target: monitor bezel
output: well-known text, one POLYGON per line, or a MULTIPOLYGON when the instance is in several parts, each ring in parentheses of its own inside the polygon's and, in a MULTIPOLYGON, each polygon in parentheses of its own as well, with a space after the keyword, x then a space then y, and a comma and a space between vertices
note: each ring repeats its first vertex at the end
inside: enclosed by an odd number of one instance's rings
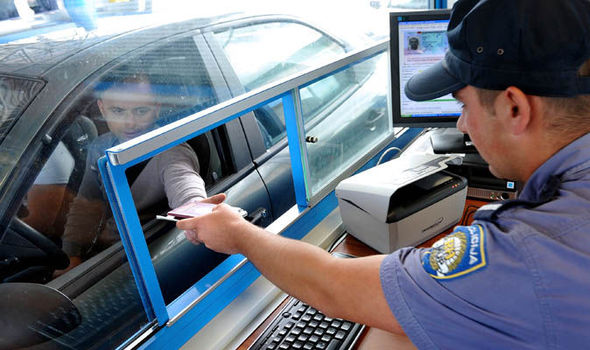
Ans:
POLYGON ((451 9, 433 9, 428 11, 396 12, 390 12, 389 16, 390 28, 390 76, 391 98, 391 104, 393 127, 443 127, 447 128, 456 127, 456 123, 459 117, 458 116, 438 117, 409 117, 401 118, 401 103, 400 90, 399 49, 398 22, 434 20, 449 20, 451 9))

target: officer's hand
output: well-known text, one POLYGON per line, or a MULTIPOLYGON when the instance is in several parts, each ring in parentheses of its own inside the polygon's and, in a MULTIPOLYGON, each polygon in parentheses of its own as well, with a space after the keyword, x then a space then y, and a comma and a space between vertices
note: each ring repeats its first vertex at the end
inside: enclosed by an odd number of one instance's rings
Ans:
MULTIPOLYGON (((248 230, 249 223, 234 209, 227 205, 222 203, 213 208, 211 213, 198 217, 181 220, 177 223, 177 227, 185 231, 186 238, 195 244, 204 243, 209 249, 228 254, 240 253, 239 245, 244 233, 248 230)), ((214 196, 209 199, 216 200, 222 198, 214 196)))

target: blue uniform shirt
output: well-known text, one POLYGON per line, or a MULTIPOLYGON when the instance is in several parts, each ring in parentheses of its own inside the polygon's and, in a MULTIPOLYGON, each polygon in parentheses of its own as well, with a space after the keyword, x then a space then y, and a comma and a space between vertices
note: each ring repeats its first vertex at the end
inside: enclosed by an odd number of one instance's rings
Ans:
POLYGON ((457 226, 452 234, 438 241, 432 248, 424 249, 403 248, 386 257, 381 266, 382 287, 391 310, 410 339, 421 349, 452 348, 477 349, 572 349, 589 347, 590 341, 590 133, 562 149, 538 168, 527 182, 518 199, 491 204, 478 209, 472 226, 457 226))

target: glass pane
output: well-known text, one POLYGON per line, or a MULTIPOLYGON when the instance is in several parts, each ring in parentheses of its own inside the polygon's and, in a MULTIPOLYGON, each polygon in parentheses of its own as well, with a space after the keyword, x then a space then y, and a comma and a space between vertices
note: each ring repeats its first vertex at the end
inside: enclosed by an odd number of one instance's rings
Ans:
MULTIPOLYGON (((82 110, 96 127, 98 136, 89 143, 86 166, 80 184, 80 189, 70 208, 63 240, 64 249, 74 264, 91 258, 119 241, 120 237, 104 191, 102 180, 96 165, 107 149, 206 108, 216 103, 206 70, 199 56, 192 36, 187 36, 163 45, 157 45, 127 60, 99 77, 94 83, 75 109, 82 110)), ((184 143, 147 161, 138 164, 127 170, 127 176, 142 225, 150 222, 157 214, 192 200, 206 197, 204 177, 211 184, 223 177, 223 171, 228 167, 210 154, 210 136, 204 135, 190 144, 184 143)), ((148 232, 155 235, 158 229, 148 232)))
MULTIPOLYGON (((215 33, 216 37, 222 45, 235 72, 247 91, 260 87, 264 85, 312 67, 327 63, 343 55, 346 51, 337 42, 321 33, 306 26, 290 22, 274 22, 230 29, 215 33), (251 52, 265 52, 265 55, 252 55, 251 52), (268 51, 267 47, 274 47, 268 51)), ((265 144, 268 148, 285 138, 286 133, 283 110, 281 100, 254 111, 265 144)), ((330 86, 324 84, 315 91, 308 90, 309 94, 305 96, 309 101, 307 105, 308 110, 307 117, 312 118, 319 109, 319 100, 327 100, 338 91, 332 91, 330 86)))
POLYGON ((235 28, 214 34, 221 44, 239 79, 248 91, 313 66, 328 62, 342 55, 345 51, 338 43, 319 32, 300 24, 288 22, 274 22, 235 28), (253 55, 252 52, 265 53, 253 55))
POLYGON ((390 134, 391 122, 390 122, 387 99, 387 65, 386 54, 384 53, 317 82, 301 91, 302 107, 304 115, 306 138, 314 140, 307 143, 308 158, 311 180, 311 191, 313 196, 326 185, 390 134), (323 110, 313 118, 308 117, 319 109, 323 110))
MULTIPOLYGON (((74 200, 68 216, 64 238, 64 248, 72 260, 86 261, 120 243, 120 236, 108 202, 96 163, 107 149, 209 107, 217 102, 213 89, 192 37, 186 37, 165 45, 159 45, 129 59, 99 77, 85 99, 92 119, 97 125, 98 135, 90 145, 87 165, 78 195, 74 200)), ((232 162, 224 152, 226 141, 221 127, 158 154, 126 170, 127 179, 164 296, 168 304, 226 257, 188 244, 183 235, 178 232, 170 222, 155 220, 157 216, 191 201, 197 201, 207 196, 206 190, 233 172, 232 162), (198 263, 191 258, 198 254, 198 263)))

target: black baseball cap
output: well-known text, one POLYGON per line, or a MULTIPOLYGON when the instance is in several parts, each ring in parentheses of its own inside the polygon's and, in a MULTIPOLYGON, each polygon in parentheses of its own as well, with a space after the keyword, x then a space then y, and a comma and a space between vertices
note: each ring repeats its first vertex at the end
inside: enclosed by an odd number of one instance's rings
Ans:
POLYGON ((590 58, 590 0, 459 0, 453 7, 447 31, 449 47, 443 60, 412 77, 405 86, 405 92, 408 98, 418 101, 430 100, 450 93, 469 85, 485 89, 501 90, 511 86, 516 86, 528 94, 540 96, 568 97, 583 94, 590 94, 590 78, 578 76, 578 71, 581 65, 590 58))

